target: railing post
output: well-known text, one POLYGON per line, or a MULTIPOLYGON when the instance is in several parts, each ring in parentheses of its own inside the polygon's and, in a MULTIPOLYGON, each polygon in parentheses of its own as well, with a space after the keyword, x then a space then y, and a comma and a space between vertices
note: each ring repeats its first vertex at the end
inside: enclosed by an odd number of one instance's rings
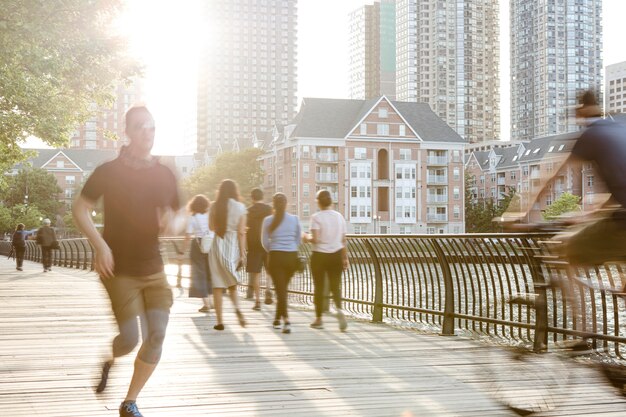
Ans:
POLYGON ((366 247, 371 258, 374 266, 375 275, 374 302, 374 306, 372 314, 372 322, 379 323, 383 321, 383 291, 382 274, 378 257, 373 247, 370 242, 370 239, 365 239, 366 247))
POLYGON ((454 317, 455 313, 454 308, 454 290, 451 271, 448 261, 439 243, 435 238, 431 242, 439 262, 442 271, 444 282, 444 299, 445 303, 444 308, 444 319, 442 327, 442 335, 449 336, 455 335, 454 317))
POLYGON ((533 289, 536 295, 534 300, 535 316, 535 330, 533 344, 533 350, 536 352, 544 351, 548 345, 548 318, 547 295, 547 283, 540 263, 533 252, 535 248, 530 246, 533 243, 527 241, 528 246, 522 250, 525 250, 531 272, 531 276, 533 280, 533 289))

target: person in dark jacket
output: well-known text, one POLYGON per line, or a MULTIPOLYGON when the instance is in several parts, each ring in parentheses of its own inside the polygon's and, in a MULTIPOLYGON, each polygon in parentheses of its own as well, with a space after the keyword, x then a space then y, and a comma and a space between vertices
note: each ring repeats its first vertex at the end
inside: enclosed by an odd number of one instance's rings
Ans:
POLYGON ((12 246, 15 254, 16 264, 16 268, 18 271, 22 271, 24 256, 26 245, 25 241, 28 234, 25 230, 25 225, 19 222, 12 237, 12 246))
MULTIPOLYGON (((254 188, 251 193, 251 198, 253 203, 247 210, 247 246, 248 250, 246 270, 249 278, 248 298, 252 298, 253 293, 256 301, 253 310, 260 310, 260 278, 263 267, 266 267, 266 273, 269 279, 269 274, 267 274, 267 253, 263 248, 261 241, 261 230, 264 218, 272 214, 272 207, 262 202, 264 197, 262 190, 258 188, 254 188)), ((265 295, 265 304, 272 304, 272 296, 270 288, 270 280, 268 279, 265 295)))
POLYGON ((37 243, 41 246, 42 254, 42 261, 43 267, 45 272, 51 271, 52 258, 51 253, 52 250, 57 241, 56 235, 54 230, 51 226, 51 221, 47 218, 43 220, 43 226, 38 229, 36 239, 37 243))

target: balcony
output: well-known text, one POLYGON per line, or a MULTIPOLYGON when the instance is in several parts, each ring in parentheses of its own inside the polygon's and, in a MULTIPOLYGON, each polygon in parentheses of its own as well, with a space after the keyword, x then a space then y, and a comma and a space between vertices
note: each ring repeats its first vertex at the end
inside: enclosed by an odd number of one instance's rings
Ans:
POLYGON ((320 153, 316 154, 316 160, 319 162, 333 163, 338 161, 339 158, 337 153, 320 153))
POLYGON ((427 215, 427 222, 447 222, 448 218, 447 214, 429 213, 427 215))
POLYGON ((319 182, 330 182, 334 183, 338 182, 338 173, 316 173, 316 181, 319 182))
POLYGON ((541 175, 540 170, 531 170, 530 174, 530 178, 533 179, 540 179, 541 177, 541 175))
POLYGON ((497 180, 497 184, 500 185, 505 185, 506 183, 506 178, 504 177, 498 177, 497 180))
POLYGON ((446 156, 427 156, 427 165, 448 165, 448 157, 446 156))
POLYGON ((427 177, 427 183, 430 184, 448 184, 448 182, 447 175, 434 175, 428 174, 427 177))
POLYGON ((434 203, 447 203, 448 201, 448 196, 447 194, 441 195, 434 194, 430 194, 428 195, 427 196, 427 203, 431 204, 434 203))

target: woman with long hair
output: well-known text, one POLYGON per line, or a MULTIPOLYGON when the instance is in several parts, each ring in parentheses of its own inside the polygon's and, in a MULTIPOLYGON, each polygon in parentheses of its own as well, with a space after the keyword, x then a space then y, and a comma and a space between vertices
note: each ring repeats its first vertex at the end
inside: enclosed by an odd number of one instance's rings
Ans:
POLYGON ((342 298, 341 281, 342 271, 348 268, 348 259, 346 247, 346 235, 347 227, 344 217, 338 212, 332 209, 332 200, 329 190, 320 190, 316 197, 320 211, 311 216, 311 229, 312 235, 308 236, 307 241, 313 243, 313 252, 311 258, 311 271, 314 283, 314 299, 316 318, 311 327, 317 329, 323 329, 322 317, 325 280, 327 275, 331 293, 336 307, 340 330, 344 332, 347 328, 347 322, 342 309, 342 298))
POLYGON ((214 327, 215 330, 224 330, 222 314, 222 298, 224 289, 228 289, 230 297, 235 307, 240 326, 245 327, 246 323, 238 305, 237 283, 240 279, 239 272, 245 264, 246 207, 239 200, 239 193, 237 185, 234 181, 227 179, 220 184, 217 197, 210 211, 209 220, 209 227, 215 234, 212 247, 209 253, 209 267, 211 274, 213 290, 214 306, 216 314, 217 323, 214 327))
POLYGON ((298 247, 301 241, 301 228, 299 220, 296 216, 286 213, 287 199, 283 193, 276 193, 273 197, 273 214, 264 219, 262 230, 262 243, 264 248, 269 254, 268 270, 274 283, 277 302, 273 328, 280 329, 280 320, 283 319, 282 333, 291 333, 291 326, 288 315, 287 300, 287 290, 290 281, 297 269, 298 259, 298 247))
POLYGON ((213 233, 209 228, 208 212, 210 205, 210 201, 204 194, 198 194, 191 199, 187 205, 189 216, 187 223, 183 253, 186 252, 189 240, 191 242, 190 255, 191 281, 189 291, 189 297, 194 298, 203 298, 203 305, 198 312, 208 313, 210 309, 209 295, 213 292, 212 287, 210 270, 208 264, 208 254, 201 251, 200 241, 203 236, 213 233))

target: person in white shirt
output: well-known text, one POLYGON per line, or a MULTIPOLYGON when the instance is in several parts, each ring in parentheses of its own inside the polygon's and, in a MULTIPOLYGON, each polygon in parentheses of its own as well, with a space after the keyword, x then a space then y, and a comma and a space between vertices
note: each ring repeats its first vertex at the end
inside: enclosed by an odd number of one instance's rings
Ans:
POLYGON ((212 292, 211 276, 208 264, 208 254, 202 253, 200 245, 200 239, 206 235, 212 233, 209 229, 208 211, 210 206, 210 201, 205 195, 200 194, 193 197, 187 205, 187 209, 190 215, 187 222, 187 227, 183 252, 186 252, 188 242, 191 241, 190 257, 191 275, 191 279, 189 291, 189 297, 194 298, 202 298, 203 302, 203 306, 198 310, 199 312, 208 313, 210 309, 210 303, 209 296, 212 292))
POLYGON ((307 241, 313 243, 313 252, 311 258, 311 268, 314 284, 314 299, 316 318, 310 326, 316 329, 323 329, 322 317, 325 280, 327 276, 330 290, 336 307, 340 330, 344 332, 347 328, 347 322, 342 309, 342 298, 341 281, 342 271, 349 267, 346 245, 346 237, 347 227, 344 217, 338 212, 332 209, 332 200, 329 190, 320 190, 316 196, 320 211, 311 216, 311 234, 306 237, 307 241))

